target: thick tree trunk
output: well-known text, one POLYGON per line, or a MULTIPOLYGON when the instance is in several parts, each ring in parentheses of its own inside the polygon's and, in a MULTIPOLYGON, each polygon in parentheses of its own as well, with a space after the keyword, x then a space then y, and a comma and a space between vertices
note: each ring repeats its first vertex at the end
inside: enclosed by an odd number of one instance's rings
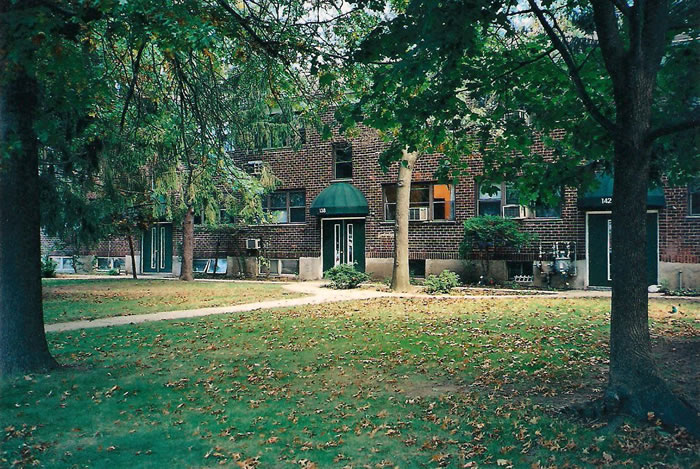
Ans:
POLYGON ((132 267, 132 275, 133 279, 137 279, 137 272, 136 267, 135 254, 132 234, 130 232, 128 235, 128 241, 131 259, 132 267))
POLYGON ((193 259, 194 237, 194 211, 193 207, 188 207, 183 222, 183 255, 181 269, 180 280, 187 281, 193 281, 193 259))
MULTIPOLYGON (((10 71, 7 63, 0 55, 0 153, 6 156, 0 159, 0 379, 15 374, 40 371, 57 366, 49 352, 45 336, 42 303, 40 264, 40 229, 38 161, 38 144, 33 127, 37 104, 38 87, 34 79, 15 67, 10 71)), ((0 53, 8 48, 0 23, 0 53)), ((9 8, 7 2, 0 1, 0 16, 9 8)))
POLYGON ((394 248, 394 262, 392 276, 391 289, 394 291, 408 291, 410 287, 409 262, 409 239, 408 235, 409 225, 409 217, 411 182, 413 170, 418 156, 418 152, 410 152, 404 151, 402 159, 399 164, 396 199, 396 214, 394 248))
POLYGON ((603 401, 606 411, 621 411, 645 419, 650 411, 665 423, 683 426, 696 435, 700 433, 700 421, 697 410, 673 394, 666 382, 660 377, 652 355, 648 318, 647 265, 647 195, 651 162, 651 147, 646 141, 649 129, 653 80, 636 68, 630 66, 627 77, 628 88, 617 96, 617 123, 620 134, 615 139, 614 176, 612 218, 612 307, 611 312, 609 385, 603 401))

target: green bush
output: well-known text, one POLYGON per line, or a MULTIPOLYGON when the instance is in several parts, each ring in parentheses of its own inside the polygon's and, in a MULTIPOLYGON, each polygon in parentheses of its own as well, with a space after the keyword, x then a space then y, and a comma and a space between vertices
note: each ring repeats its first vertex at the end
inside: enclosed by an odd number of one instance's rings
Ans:
POLYGON ((443 270, 439 276, 433 275, 429 275, 425 280, 423 284, 426 292, 431 294, 440 293, 450 293, 451 290, 459 285, 458 275, 455 273, 448 270, 443 270))
POLYGON ((47 255, 41 259, 41 278, 56 278, 56 271, 57 263, 51 259, 47 255))
POLYGON ((355 266, 350 264, 342 264, 329 269, 324 275, 325 278, 331 281, 331 288, 338 289, 349 289, 356 288, 361 283, 367 281, 370 277, 366 273, 356 270, 355 266))
POLYGON ((111 276, 116 276, 120 275, 120 270, 115 268, 112 268, 106 273, 111 276))

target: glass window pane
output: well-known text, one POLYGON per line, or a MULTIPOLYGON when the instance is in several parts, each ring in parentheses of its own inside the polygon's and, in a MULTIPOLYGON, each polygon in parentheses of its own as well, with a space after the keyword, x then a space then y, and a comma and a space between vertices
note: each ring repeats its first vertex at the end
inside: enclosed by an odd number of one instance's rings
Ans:
POLYGON ((270 274, 275 275, 279 274, 279 260, 275 259, 271 259, 270 261, 269 259, 269 270, 270 274))
POLYGON ((518 191, 512 186, 507 184, 506 189, 506 204, 509 205, 519 205, 519 191, 518 191))
POLYGON ((281 274, 292 275, 297 275, 299 270, 299 261, 295 259, 283 259, 279 262, 281 262, 281 274))
POLYGON ((282 208, 286 209, 287 205, 287 192, 277 192, 270 194, 270 209, 278 209, 282 208))
MULTIPOLYGON (((216 274, 225 274, 227 269, 227 258, 220 258, 216 263, 216 274)), ((208 274, 213 272, 215 265, 215 259, 209 259, 209 265, 207 269, 208 274)))
POLYGON ((335 160, 337 162, 352 162, 352 152, 350 144, 334 144, 335 160))
POLYGON ((561 215, 561 206, 558 204, 554 206, 549 206, 542 204, 537 204, 535 208, 535 216, 539 218, 559 218, 561 215))
POLYGON ((501 191, 500 186, 494 185, 492 186, 484 186, 480 187, 479 192, 479 200, 499 200, 500 202, 501 196, 501 191))
POLYGON ((293 191, 289 193, 290 201, 290 207, 304 207, 305 205, 305 192, 303 191, 293 191))
POLYGON ((385 204, 385 220, 390 221, 394 221, 396 218, 396 204, 394 203, 389 203, 385 204))
POLYGON ((501 207, 500 200, 496 201, 486 201, 480 200, 478 206, 479 210, 479 215, 490 215, 501 216, 501 207))
POLYGON ((352 178, 352 162, 342 162, 340 163, 336 163, 336 170, 335 179, 347 179, 352 178))
POLYGON ((422 205, 428 203, 430 198, 429 191, 429 186, 412 186, 411 188, 410 199, 411 205, 422 205))
POLYGON ((454 196, 449 185, 438 185, 433 185, 433 218, 439 220, 445 220, 452 219, 452 206, 451 201, 453 200, 454 196))
POLYGON ((305 221, 305 208, 301 207, 303 208, 291 208, 290 211, 290 219, 291 223, 301 223, 305 221))
POLYGON ((64 270, 73 270, 73 259, 68 257, 64 257, 62 260, 63 263, 62 268, 64 270))
POLYGON ((691 195, 691 214, 694 215, 700 215, 700 192, 697 192, 691 195))
POLYGON ((208 266, 209 260, 207 259, 194 259, 193 262, 193 271, 196 272, 205 272, 208 266))
POLYGON ((274 210, 270 211, 270 216, 272 224, 273 223, 287 223, 288 221, 288 213, 286 209, 284 210, 274 210))
POLYGON ((97 260, 97 270, 109 270, 110 268, 109 262, 109 258, 105 257, 98 257, 97 260))
POLYGON ((396 185, 386 185, 385 187, 384 185, 384 190, 385 202, 390 203, 396 203, 396 185))
POLYGON ((124 267, 125 263, 125 259, 123 258, 112 258, 112 268, 116 269, 120 269, 124 267))

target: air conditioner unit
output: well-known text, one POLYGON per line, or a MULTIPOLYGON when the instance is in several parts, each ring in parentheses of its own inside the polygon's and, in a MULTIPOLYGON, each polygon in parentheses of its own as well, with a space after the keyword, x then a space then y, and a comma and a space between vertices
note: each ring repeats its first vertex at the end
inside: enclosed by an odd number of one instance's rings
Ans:
POLYGON ((409 220, 417 220, 421 221, 428 220, 428 207, 418 207, 414 208, 409 208, 409 220))
POLYGON ((504 205, 502 208, 502 216, 505 218, 512 218, 519 219, 527 217, 527 207, 519 205, 511 204, 513 205, 504 205))
POLYGON ((260 239, 247 239, 246 242, 246 249, 253 250, 261 249, 260 248, 260 239))

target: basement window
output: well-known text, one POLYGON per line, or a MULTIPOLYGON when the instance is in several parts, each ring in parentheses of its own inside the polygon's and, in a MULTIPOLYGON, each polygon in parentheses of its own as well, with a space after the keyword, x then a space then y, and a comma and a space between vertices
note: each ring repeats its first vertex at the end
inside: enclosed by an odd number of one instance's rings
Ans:
POLYGON ((225 274, 227 271, 227 258, 219 258, 217 262, 213 257, 208 259, 193 259, 193 272, 198 273, 206 273, 225 274), (216 272, 214 272, 215 264, 216 266, 216 272))
POLYGON ((125 263, 125 259, 122 257, 96 257, 97 261, 96 268, 97 271, 108 271, 114 269, 121 271, 124 267, 125 263))
POLYGON ((261 275, 280 276, 295 276, 299 274, 299 259, 269 259, 267 263, 261 260, 259 263, 259 271, 261 275))
POLYGON ((409 276, 413 278, 425 278, 426 270, 426 259, 413 259, 409 261, 409 276))

